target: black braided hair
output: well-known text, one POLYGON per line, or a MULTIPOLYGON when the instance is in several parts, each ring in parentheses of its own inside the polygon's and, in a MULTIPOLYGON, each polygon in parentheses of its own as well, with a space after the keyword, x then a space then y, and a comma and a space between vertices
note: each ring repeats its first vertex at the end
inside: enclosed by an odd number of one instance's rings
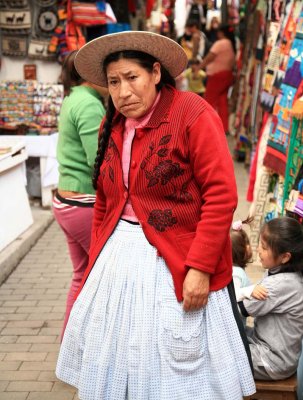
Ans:
MULTIPOLYGON (((103 130, 99 138, 97 155, 95 160, 93 176, 93 187, 97 190, 97 183, 100 173, 100 168, 103 162, 108 143, 110 138, 112 121, 116 111, 111 96, 108 97, 108 105, 103 130)), ((106 75, 107 66, 112 62, 115 62, 121 59, 130 59, 136 62, 150 73, 153 71, 153 66, 157 59, 150 55, 144 52, 127 50, 110 54, 103 62, 103 70, 106 75)), ((160 91, 164 85, 169 85, 175 87, 175 80, 165 68, 161 65, 161 80, 156 86, 157 91, 160 91)))
POLYGON ((106 150, 111 133, 111 127, 113 118, 116 110, 112 101, 111 97, 109 95, 105 122, 104 123, 103 130, 101 134, 98 142, 98 146, 97 155, 95 161, 93 175, 93 186, 96 191, 97 188, 97 183, 100 172, 100 168, 104 159, 105 152, 106 150))

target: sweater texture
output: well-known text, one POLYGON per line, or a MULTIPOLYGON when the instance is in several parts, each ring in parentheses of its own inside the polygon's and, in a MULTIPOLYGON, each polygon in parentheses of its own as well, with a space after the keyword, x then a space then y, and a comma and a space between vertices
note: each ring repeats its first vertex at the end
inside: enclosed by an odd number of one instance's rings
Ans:
POLYGON ((234 211, 237 204, 237 194, 233 166, 222 124, 216 112, 201 98, 194 93, 178 91, 169 86, 161 89, 161 97, 151 117, 145 126, 136 130, 132 145, 128 189, 124 184, 121 164, 125 118, 118 112, 112 124, 112 131, 104 161, 100 170, 94 216, 89 264, 82 282, 82 287, 100 252, 117 225, 129 197, 133 208, 148 241, 158 250, 158 254, 163 257, 172 274, 177 298, 182 301, 183 283, 189 266, 210 273, 210 290, 220 290, 232 280, 232 262, 229 232, 234 211))

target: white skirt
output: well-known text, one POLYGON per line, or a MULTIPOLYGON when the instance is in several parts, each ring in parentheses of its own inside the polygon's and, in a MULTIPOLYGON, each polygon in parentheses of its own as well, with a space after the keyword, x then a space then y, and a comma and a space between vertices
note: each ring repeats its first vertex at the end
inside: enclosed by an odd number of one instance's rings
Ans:
POLYGON ((72 309, 61 347, 56 370, 57 377, 63 381, 78 388, 80 400, 239 400, 255 392, 255 386, 247 356, 233 313, 227 288, 209 293, 209 300, 206 307, 194 312, 184 312, 182 305, 176 299, 172 277, 163 259, 157 256, 157 251, 147 240, 140 226, 120 221, 98 258, 85 284, 72 309))

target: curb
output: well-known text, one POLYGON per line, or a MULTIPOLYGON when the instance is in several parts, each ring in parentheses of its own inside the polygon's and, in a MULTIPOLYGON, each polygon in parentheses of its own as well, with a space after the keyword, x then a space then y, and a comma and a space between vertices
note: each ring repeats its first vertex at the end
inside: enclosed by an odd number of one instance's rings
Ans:
POLYGON ((21 235, 4 249, 0 253, 0 285, 5 281, 18 265, 21 260, 29 251, 36 243, 37 241, 54 220, 53 214, 49 211, 37 210, 33 210, 33 217, 34 221, 32 225, 21 235))

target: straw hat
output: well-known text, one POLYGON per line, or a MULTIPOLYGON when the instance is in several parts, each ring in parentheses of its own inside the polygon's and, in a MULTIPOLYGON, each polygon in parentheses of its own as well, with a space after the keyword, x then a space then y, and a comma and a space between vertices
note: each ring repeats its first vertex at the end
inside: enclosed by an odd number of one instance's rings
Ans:
POLYGON ((107 87, 107 82, 106 77, 103 71, 103 63, 105 58, 112 53, 124 50, 132 50, 144 52, 149 54, 156 58, 171 75, 175 78, 186 68, 188 60, 186 54, 180 45, 171 39, 155 33, 143 31, 126 31, 102 36, 89 42, 79 50, 75 58, 75 66, 78 72, 86 81, 105 87, 107 87))

